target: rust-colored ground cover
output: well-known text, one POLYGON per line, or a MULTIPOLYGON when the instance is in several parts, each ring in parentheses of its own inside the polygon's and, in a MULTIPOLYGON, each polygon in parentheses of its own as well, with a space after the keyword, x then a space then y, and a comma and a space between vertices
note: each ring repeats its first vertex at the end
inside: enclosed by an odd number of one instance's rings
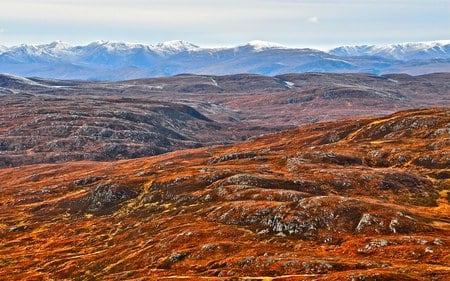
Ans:
POLYGON ((254 139, 237 145, 187 150, 146 158, 113 162, 79 162, 25 166, 0 170, 0 279, 9 280, 315 280, 450 280, 450 108, 433 108, 398 113, 384 118, 362 118, 315 124, 254 139))

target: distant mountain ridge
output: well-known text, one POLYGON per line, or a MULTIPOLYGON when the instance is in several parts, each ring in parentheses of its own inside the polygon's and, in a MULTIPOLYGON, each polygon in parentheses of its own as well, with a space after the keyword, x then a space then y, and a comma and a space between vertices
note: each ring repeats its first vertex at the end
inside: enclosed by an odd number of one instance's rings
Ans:
POLYGON ((204 48, 186 41, 177 40, 152 45, 133 43, 98 41, 82 46, 75 46, 59 41, 41 45, 22 45, 10 47, 0 46, 0 72, 29 77, 33 76, 63 79, 120 80, 149 77, 168 76, 185 73, 220 75, 243 73, 250 73, 268 75, 277 75, 285 73, 306 72, 335 72, 339 73, 360 72, 377 74, 392 73, 423 74, 435 72, 450 72, 450 40, 429 42, 396 44, 383 46, 368 45, 339 47, 326 52, 313 49, 287 47, 276 43, 261 41, 253 41, 234 47, 212 48, 204 48))
POLYGON ((384 45, 379 46, 375 45, 344 46, 333 49, 328 53, 335 55, 347 57, 348 56, 377 56, 390 59, 405 60, 441 59, 450 59, 450 40, 441 40, 443 41, 419 42, 384 45))

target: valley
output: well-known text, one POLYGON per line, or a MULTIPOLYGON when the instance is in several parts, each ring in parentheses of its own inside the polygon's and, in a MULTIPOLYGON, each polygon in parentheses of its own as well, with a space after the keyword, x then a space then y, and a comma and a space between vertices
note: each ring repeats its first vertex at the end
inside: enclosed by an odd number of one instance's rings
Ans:
POLYGON ((0 76, 1 97, 0 110, 0 167, 18 166, 30 164, 64 162, 76 160, 108 161, 149 156, 187 148, 235 143, 252 137, 323 121, 366 116, 380 116, 406 109, 450 105, 450 74, 438 73, 419 76, 400 75, 340 74, 306 73, 281 75, 275 77, 247 74, 220 76, 181 75, 169 77, 110 82, 97 82, 18 77, 7 75, 0 76))

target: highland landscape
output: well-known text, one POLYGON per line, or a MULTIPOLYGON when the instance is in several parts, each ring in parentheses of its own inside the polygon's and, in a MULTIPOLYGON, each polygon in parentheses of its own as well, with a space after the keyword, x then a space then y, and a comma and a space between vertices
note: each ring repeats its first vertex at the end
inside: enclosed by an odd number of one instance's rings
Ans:
POLYGON ((306 73, 278 75, 274 77, 250 74, 222 76, 190 75, 111 82, 100 82, 27 78, 0 74, 1 103, 0 152, 0 167, 18 166, 30 164, 63 162, 81 160, 109 161, 155 155, 179 149, 234 143, 263 134, 289 129, 321 121, 330 121, 344 118, 385 115, 404 109, 450 105, 450 73, 439 73, 416 76, 401 74, 388 75, 306 73))
POLYGON ((446 0, 388 0, 366 1, 344 0, 126 0, 2 0, 0 7, 0 281, 392 281, 450 281, 450 2, 446 0))
POLYGON ((11 280, 315 280, 446 280, 450 277, 449 250, 450 221, 449 172, 450 112, 448 107, 405 111, 379 118, 360 118, 313 124, 256 138, 239 144, 187 150, 146 158, 113 162, 73 162, 58 164, 38 164, 0 170, 1 187, 0 208, 0 274, 11 280))
POLYGON ((0 164, 0 275, 12 280, 433 280, 448 280, 450 276, 450 157, 450 73, 440 73, 412 76, 405 74, 299 73, 274 76, 243 74, 222 76, 185 74, 177 76, 106 82, 55 79, 1 75, 0 164))

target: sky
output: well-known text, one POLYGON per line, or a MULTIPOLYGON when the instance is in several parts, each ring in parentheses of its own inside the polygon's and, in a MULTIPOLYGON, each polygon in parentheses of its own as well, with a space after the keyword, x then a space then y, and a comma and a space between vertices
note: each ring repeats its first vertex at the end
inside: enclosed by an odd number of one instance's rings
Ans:
POLYGON ((450 39, 450 0, 255 0, 128 0, 124 1, 114 0, 0 0, 0 45, 10 46, 21 44, 43 44, 58 40, 77 45, 83 45, 96 40, 119 41, 151 44, 172 40, 185 40, 204 47, 235 46, 254 40, 270 41, 293 47, 310 47, 324 49, 342 45, 359 44, 381 44, 441 40, 450 39))

